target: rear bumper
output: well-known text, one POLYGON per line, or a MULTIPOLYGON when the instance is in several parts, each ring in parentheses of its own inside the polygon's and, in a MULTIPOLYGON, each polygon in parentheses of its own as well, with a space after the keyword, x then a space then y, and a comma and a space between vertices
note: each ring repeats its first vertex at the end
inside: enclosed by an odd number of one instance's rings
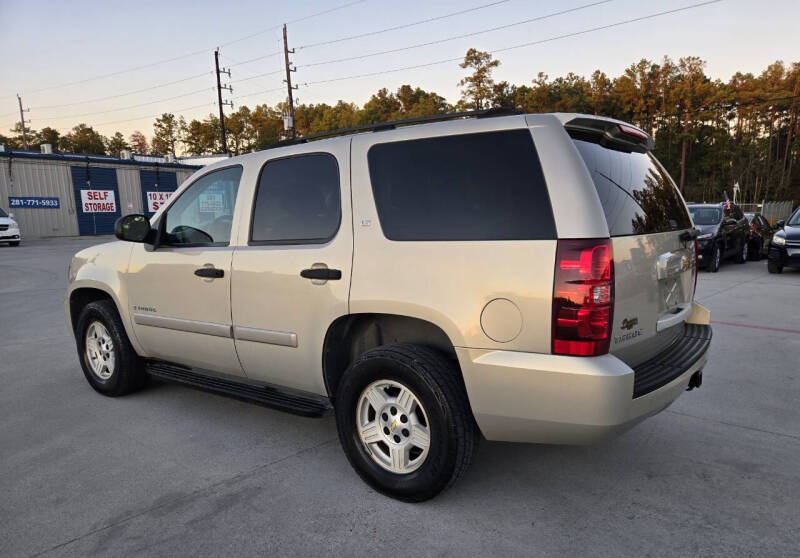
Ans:
POLYGON ((704 367, 707 361, 709 345, 707 341, 704 346, 695 348, 695 354, 679 369, 673 369, 662 386, 635 397, 635 377, 642 374, 612 355, 593 357, 570 357, 555 355, 461 348, 457 350, 474 416, 484 436, 489 440, 565 444, 589 444, 620 434, 640 421, 665 409, 686 389, 692 376, 704 367))

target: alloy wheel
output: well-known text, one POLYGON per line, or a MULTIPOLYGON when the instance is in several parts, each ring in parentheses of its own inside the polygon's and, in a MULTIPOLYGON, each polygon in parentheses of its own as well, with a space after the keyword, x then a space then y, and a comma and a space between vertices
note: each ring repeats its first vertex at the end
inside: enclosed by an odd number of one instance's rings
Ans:
POLYGON ((93 321, 86 330, 85 341, 85 349, 86 359, 93 373, 101 380, 106 381, 113 375, 115 367, 115 352, 113 339, 105 326, 100 321, 93 321))
POLYGON ((379 380, 366 387, 359 398, 356 410, 356 424, 359 436, 363 446, 374 462, 386 470, 398 474, 408 474, 418 469, 424 462, 429 452, 431 437, 427 415, 419 399, 407 386, 392 380, 379 380))

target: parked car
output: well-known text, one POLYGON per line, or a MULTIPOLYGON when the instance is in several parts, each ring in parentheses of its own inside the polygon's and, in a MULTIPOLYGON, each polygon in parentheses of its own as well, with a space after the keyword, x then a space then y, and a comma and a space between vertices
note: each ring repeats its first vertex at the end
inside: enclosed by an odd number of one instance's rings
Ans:
POLYGON ((800 267, 800 207, 798 207, 786 222, 782 220, 776 223, 777 232, 774 233, 769 249, 768 260, 768 271, 771 273, 781 273, 784 267, 800 267))
POLYGON ((770 241, 773 233, 773 228, 765 218, 757 213, 744 213, 747 219, 750 227, 749 242, 749 246, 748 250, 750 259, 757 261, 768 254, 770 241))
POLYGON ((698 232, 698 260, 701 265, 713 272, 717 272, 725 259, 733 257, 737 263, 744 263, 748 260, 749 248, 748 238, 750 230, 748 222, 738 205, 731 202, 725 202, 716 204, 688 204, 689 211, 694 225, 698 232))
POLYGON ((0 243, 7 243, 11 246, 17 246, 21 243, 22 238, 18 223, 15 221, 13 213, 9 214, 0 207, 0 243))
POLYGON ((65 308, 86 379, 97 392, 115 397, 138 389, 149 375, 306 415, 335 413, 340 441, 352 466, 365 481, 383 493, 408 501, 424 500, 447 488, 468 468, 481 432, 487 439, 520 442, 586 444, 617 434, 665 408, 685 390, 700 386, 711 337, 708 310, 693 302, 696 281, 694 232, 687 209, 671 178, 651 153, 654 141, 642 130, 615 120, 584 115, 554 114, 498 116, 490 110, 423 125, 408 125, 432 118, 355 129, 360 133, 288 145, 221 161, 197 171, 152 219, 133 214, 118 219, 115 242, 85 249, 72 258, 65 308))

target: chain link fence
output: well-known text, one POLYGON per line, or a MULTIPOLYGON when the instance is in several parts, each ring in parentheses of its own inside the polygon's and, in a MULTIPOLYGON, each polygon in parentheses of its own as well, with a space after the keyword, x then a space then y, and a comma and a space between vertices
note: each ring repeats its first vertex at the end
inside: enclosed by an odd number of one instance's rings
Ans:
POLYGON ((794 201, 766 201, 761 203, 740 204, 742 211, 745 212, 759 213, 772 224, 778 220, 787 219, 791 214, 794 207, 794 201))

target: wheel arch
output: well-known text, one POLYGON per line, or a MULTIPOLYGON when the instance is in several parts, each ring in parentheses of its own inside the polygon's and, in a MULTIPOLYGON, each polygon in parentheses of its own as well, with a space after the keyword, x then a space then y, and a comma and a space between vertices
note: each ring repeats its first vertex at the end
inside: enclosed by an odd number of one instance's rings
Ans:
POLYGON ((90 280, 84 280, 74 284, 69 292, 66 304, 66 310, 68 314, 68 324, 74 335, 81 311, 87 304, 100 300, 107 300, 113 302, 129 340, 137 354, 142 356, 143 352, 132 329, 132 325, 129 321, 127 313, 123 311, 123 307, 115 292, 103 283, 90 280))
POLYGON ((322 356, 323 378, 328 395, 333 401, 341 378, 348 366, 362 353, 376 346, 395 343, 413 343, 428 346, 440 351, 453 359, 458 367, 458 361, 453 343, 450 338, 441 327, 429 321, 419 318, 405 315, 381 313, 359 313, 341 316, 329 325, 324 341, 322 356))

